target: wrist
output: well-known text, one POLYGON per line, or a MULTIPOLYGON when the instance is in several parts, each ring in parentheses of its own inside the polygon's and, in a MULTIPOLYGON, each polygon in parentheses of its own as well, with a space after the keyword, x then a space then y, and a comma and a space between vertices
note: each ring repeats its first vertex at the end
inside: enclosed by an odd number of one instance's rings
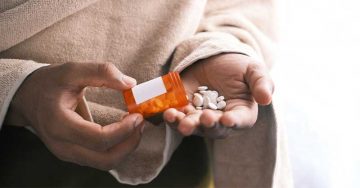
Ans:
POLYGON ((29 112, 35 112, 35 109, 28 109, 34 107, 35 105, 31 104, 35 101, 31 97, 33 93, 38 93, 38 90, 36 86, 38 84, 32 84, 37 82, 35 80, 36 78, 38 73, 45 67, 41 67, 30 74, 25 79, 15 93, 11 101, 7 112, 5 118, 4 124, 8 125, 17 126, 26 126, 31 125, 29 112))

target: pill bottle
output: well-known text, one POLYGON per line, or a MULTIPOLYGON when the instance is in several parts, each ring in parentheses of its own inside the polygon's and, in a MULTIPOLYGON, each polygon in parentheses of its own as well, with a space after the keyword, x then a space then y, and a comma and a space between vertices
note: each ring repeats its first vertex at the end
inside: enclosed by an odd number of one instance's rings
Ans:
POLYGON ((188 104, 188 99, 183 85, 180 76, 178 72, 171 72, 165 75, 137 85, 130 89, 123 91, 123 94, 129 113, 140 113, 145 117, 149 117, 164 111, 169 108, 175 108, 184 106, 188 104))

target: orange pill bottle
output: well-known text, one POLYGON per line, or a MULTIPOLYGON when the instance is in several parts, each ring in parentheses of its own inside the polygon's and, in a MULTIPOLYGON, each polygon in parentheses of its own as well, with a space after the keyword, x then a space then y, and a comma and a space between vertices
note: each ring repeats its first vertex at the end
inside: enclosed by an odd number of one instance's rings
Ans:
POLYGON ((169 108, 175 108, 184 106, 188 104, 188 99, 183 85, 178 72, 171 72, 165 75, 137 85, 130 89, 123 91, 123 94, 129 113, 140 113, 145 117, 149 117, 164 111, 169 108))

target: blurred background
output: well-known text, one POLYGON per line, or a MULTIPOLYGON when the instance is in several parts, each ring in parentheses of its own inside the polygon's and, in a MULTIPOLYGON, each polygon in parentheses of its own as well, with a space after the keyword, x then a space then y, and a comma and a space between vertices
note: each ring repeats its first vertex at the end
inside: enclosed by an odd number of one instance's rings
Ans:
POLYGON ((281 122, 286 128, 289 152, 294 178, 295 188, 360 188, 360 57, 360 1, 350 0, 278 0, 279 34, 279 56, 278 61, 273 70, 272 75, 277 85, 274 103, 280 106, 281 114, 281 122))

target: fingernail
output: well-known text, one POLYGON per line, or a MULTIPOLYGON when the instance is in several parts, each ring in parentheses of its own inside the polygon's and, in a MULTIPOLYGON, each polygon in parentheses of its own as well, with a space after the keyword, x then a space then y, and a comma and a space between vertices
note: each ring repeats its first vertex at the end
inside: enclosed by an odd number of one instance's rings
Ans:
POLYGON ((130 87, 131 87, 135 86, 137 82, 136 81, 135 79, 126 75, 123 75, 122 77, 122 81, 127 85, 130 87))
POLYGON ((134 126, 136 129, 140 124, 141 126, 141 124, 143 120, 143 117, 142 119, 139 115, 139 117, 137 117, 135 121, 134 126))

